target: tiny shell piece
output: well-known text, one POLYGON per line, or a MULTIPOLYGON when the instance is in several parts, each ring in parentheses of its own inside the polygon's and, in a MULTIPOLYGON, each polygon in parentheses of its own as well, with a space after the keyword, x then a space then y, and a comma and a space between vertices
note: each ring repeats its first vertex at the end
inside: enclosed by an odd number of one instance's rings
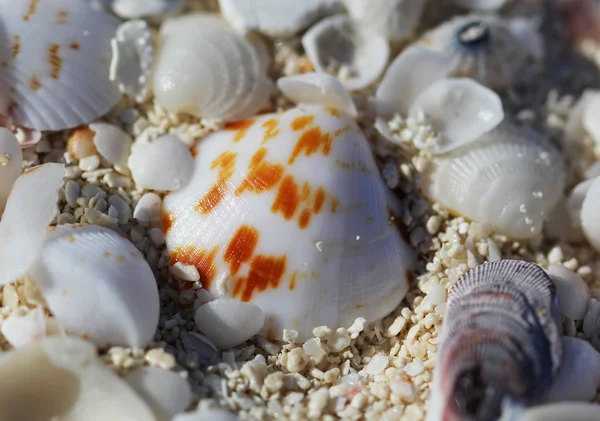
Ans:
POLYGON ((389 59, 389 47, 387 39, 381 34, 363 26, 345 15, 337 15, 322 20, 308 30, 302 38, 302 45, 306 54, 316 70, 321 72, 334 71, 340 74, 340 79, 343 85, 349 90, 359 90, 373 83, 383 71, 389 59), (343 68, 347 68, 350 74, 342 75, 343 68))
POLYGON ((175 416, 172 421, 239 421, 239 418, 234 414, 228 411, 222 410, 210 410, 208 411, 201 411, 186 413, 182 413, 175 416))
POLYGON ((594 403, 580 403, 567 402, 563 403, 551 404, 537 406, 526 410, 518 419, 518 421, 563 421, 567 420, 572 421, 598 421, 600 414, 600 404, 594 403))
POLYGON ((229 349, 241 344, 260 332, 264 325, 265 320, 265 316, 259 307, 252 303, 246 303, 236 299, 226 298, 221 298, 209 302, 199 307, 195 314, 195 321, 198 328, 201 331, 221 350, 229 349))
POLYGON ((226 20, 239 32, 244 33, 254 30, 269 36, 278 38, 292 36, 322 17, 340 11, 341 5, 340 0, 307 0, 288 2, 284 2, 280 0, 263 0, 259 2, 252 0, 219 0, 220 9, 226 20))
POLYGON ((181 8, 187 0, 109 0, 111 3, 111 7, 115 14, 124 19, 135 19, 149 17, 161 17, 175 12, 181 8))
POLYGON ((157 194, 153 193, 146 193, 141 197, 136 206, 133 213, 133 218, 141 222, 156 222, 160 221, 161 217, 162 200, 157 194))
POLYGON ((48 163, 27 170, 15 181, 0 222, 0 268, 0 286, 15 281, 27 271, 34 262, 42 249, 46 238, 46 229, 58 212, 59 190, 63 183, 63 178, 65 174, 64 165, 55 163, 48 163))
POLYGON ((92 156, 97 154, 97 150, 94 144, 94 137, 95 133, 86 126, 75 128, 69 135, 67 142, 67 150, 72 158, 77 162, 81 159, 92 156))
POLYGON ((192 400, 192 395, 190 386, 187 380, 177 373, 156 367, 140 367, 130 372, 124 377, 127 382, 144 400, 153 411, 157 421, 170 421, 174 415, 188 408, 192 400))
POLYGON ((380 32, 392 41, 401 41, 411 37, 419 24, 426 1, 422 0, 342 0, 350 16, 373 30, 380 32))
POLYGON ((122 168, 127 168, 127 161, 129 156, 132 143, 131 136, 118 127, 108 123, 98 122, 89 125, 89 129, 94 133, 93 138, 93 142, 98 152, 112 165, 122 168))
POLYGON ((0 18, 5 39, 5 46, 0 53, 0 60, 5 64, 0 82, 0 95, 3 101, 9 101, 12 105, 9 110, 9 115, 16 125, 37 130, 61 130, 88 123, 108 112, 121 98, 119 90, 109 79, 109 67, 111 54, 110 41, 118 25, 118 19, 102 11, 91 9, 86 1, 74 0, 30 1, 4 0, 0 12, 0 18))
POLYGON ((574 272, 561 265, 552 264, 548 269, 548 273, 554 282, 557 292, 559 306, 561 313, 573 320, 583 320, 586 312, 588 300, 590 299, 590 293, 587 286, 581 277, 574 272))
POLYGON ((144 347, 151 341, 158 323, 159 311, 158 291, 153 273, 143 256, 134 245, 111 230, 95 225, 74 225, 64 224, 51 229, 39 258, 27 273, 39 288, 56 319, 68 331, 88 338, 99 346, 116 345, 136 347, 144 347))
POLYGON ((134 144, 129 160, 129 167, 136 185, 149 189, 164 191, 174 191, 186 185, 193 174, 194 160, 188 147, 175 135, 167 134, 147 144, 134 144))
POLYGON ((337 78, 329 74, 316 72, 311 73, 282 77, 277 80, 277 86, 287 98, 300 105, 304 104, 309 105, 319 105, 337 108, 341 110, 352 117, 356 118, 358 114, 356 107, 351 97, 337 78))
POLYGON ((0 326, 0 332, 9 343, 12 346, 16 348, 22 346, 35 342, 37 340, 43 339, 46 335, 46 323, 43 308, 37 307, 23 316, 20 316, 13 313, 8 318, 4 320, 0 326))
POLYGON ((467 144, 476 140, 499 125, 504 118, 504 113, 500 97, 493 91, 471 79, 460 78, 440 80, 429 87, 416 98, 409 111, 409 116, 416 118, 422 113, 426 121, 432 125, 434 129, 442 135, 440 142, 432 152, 439 153, 445 153, 467 144))
POLYGON ((600 204, 600 176, 599 178, 594 179, 586 194, 581 207, 581 227, 586 238, 590 244, 595 250, 600 251, 600 223, 598 222, 600 219, 600 214, 598 211, 600 204))
POLYGON ((112 58, 110 68, 110 80, 116 83, 122 93, 126 94, 134 99, 139 103, 144 102, 148 96, 148 88, 154 57, 152 34, 148 25, 144 20, 134 20, 125 22, 118 27, 115 38, 111 39, 112 58))
POLYGON ((8 129, 0 127, 0 215, 2 214, 13 185, 21 173, 22 169, 22 154, 21 147, 15 135, 8 129))

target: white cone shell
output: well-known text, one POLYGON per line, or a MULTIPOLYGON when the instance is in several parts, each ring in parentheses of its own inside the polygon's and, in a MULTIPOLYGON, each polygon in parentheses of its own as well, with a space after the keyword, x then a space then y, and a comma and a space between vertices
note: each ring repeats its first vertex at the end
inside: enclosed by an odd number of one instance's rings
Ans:
POLYGON ((582 204, 580 218, 581 216, 581 227, 586 238, 592 247, 597 250, 600 250, 600 226, 599 222, 600 218, 598 211, 600 204, 600 176, 599 178, 594 179, 586 194, 582 204))
POLYGON ((554 282, 557 292, 559 306, 561 313, 573 320, 583 320, 585 315, 590 294, 588 287, 580 276, 564 266, 554 264, 549 266, 548 273, 554 282))
POLYGON ((387 39, 381 34, 361 25, 345 15, 337 15, 324 19, 310 28, 302 38, 302 45, 307 56, 317 71, 326 72, 331 65, 341 65, 349 67, 352 74, 346 78, 339 79, 347 90, 359 90, 373 83, 383 71, 389 59, 389 47, 387 39))
POLYGON ((127 161, 129 156, 132 143, 131 136, 118 127, 108 123, 101 122, 93 123, 88 126, 94 133, 93 142, 98 152, 111 164, 123 168, 127 168, 127 161))
POLYGON ((136 347, 144 347, 151 341, 158 323, 159 307, 158 291, 153 273, 142 255, 133 244, 107 228, 91 225, 60 225, 50 232, 43 250, 38 260, 28 273, 40 290, 58 322, 68 331, 88 338, 99 346, 116 345, 136 347))
POLYGON ((164 201, 166 241, 172 261, 196 265, 199 269, 202 283, 214 295, 223 295, 248 300, 260 307, 266 317, 265 333, 280 337, 283 328, 298 330, 301 339, 310 339, 314 327, 325 325, 332 327, 350 326, 358 316, 371 321, 381 318, 396 308, 408 290, 408 276, 413 264, 413 254, 390 219, 389 209, 396 209, 377 168, 367 141, 355 122, 338 110, 315 106, 304 106, 278 114, 265 115, 233 125, 204 139, 198 144, 194 176, 187 186, 167 196, 164 201), (263 291, 246 282, 251 267, 255 268, 251 278, 260 283, 267 278, 273 280, 263 291), (232 253, 240 258, 229 258, 229 262, 240 261, 239 269, 225 261, 225 254, 233 241, 232 253))
POLYGON ((16 125, 38 130, 61 130, 89 123, 108 112, 119 101, 121 95, 118 89, 109 79, 108 71, 111 58, 110 40, 114 35, 119 21, 105 12, 92 10, 85 1, 75 0, 29 1, 5 0, 0 11, 0 18, 7 43, 0 53, 0 60, 7 63, 0 81, 0 97, 12 104, 9 112, 16 125))
POLYGON ((9 130, 5 128, 0 128, 0 215, 4 208, 8 199, 12 186, 21 173, 22 169, 22 153, 20 145, 15 135, 9 130))
POLYGON ((21 276, 31 267, 41 250, 46 239, 46 229, 58 212, 59 189, 63 186, 63 178, 65 174, 64 164, 48 163, 27 170, 18 178, 14 184, 0 223, 0 268, 0 285, 16 281, 21 276))
POLYGON ((440 144, 431 152, 440 153, 445 153, 474 141, 497 126, 504 118, 504 114, 501 99, 494 91, 470 79, 464 78, 441 80, 433 84, 418 96, 410 107, 409 116, 416 118, 420 113, 424 113, 425 118, 442 137, 440 144))
POLYGON ((535 132, 504 124, 483 136, 480 140, 447 155, 435 157, 423 181, 424 192, 431 199, 439 202, 456 214, 461 215, 476 221, 488 224, 497 232, 517 239, 532 238, 539 234, 545 219, 561 197, 565 178, 564 164, 559 153, 535 132))

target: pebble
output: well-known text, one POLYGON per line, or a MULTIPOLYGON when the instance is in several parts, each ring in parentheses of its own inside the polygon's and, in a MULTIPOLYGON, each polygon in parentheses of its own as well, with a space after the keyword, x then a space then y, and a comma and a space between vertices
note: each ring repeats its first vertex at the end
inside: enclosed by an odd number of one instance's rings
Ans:
POLYGON ((309 360, 308 356, 306 354, 302 348, 293 348, 287 355, 287 362, 286 366, 287 370, 293 373, 297 373, 303 370, 306 366, 309 360))
POLYGON ((126 188, 130 188, 132 185, 132 180, 128 177, 126 177, 115 172, 111 172, 103 176, 103 181, 111 188, 117 188, 121 187, 126 188))
POLYGON ((130 207, 128 203, 118 195, 113 194, 109 198, 108 203, 115 208, 118 212, 118 222, 121 224, 126 224, 131 220, 132 216, 132 212, 130 207))
POLYGON ((347 332, 345 328, 340 328, 335 331, 327 341, 327 345, 329 349, 333 352, 340 352, 349 346, 351 342, 351 339, 347 332))
POLYGON ((153 193, 146 193, 141 197, 136 206, 133 213, 133 217, 140 222, 148 223, 153 222, 157 222, 161 220, 161 214, 162 200, 157 194, 153 193))
POLYGON ((73 208, 77 207, 77 203, 76 201, 81 193, 81 189, 79 184, 73 180, 69 180, 65 186, 65 198, 69 206, 73 208))
POLYGON ((200 275, 198 270, 195 266, 191 265, 184 264, 179 261, 171 266, 171 271, 172 275, 183 281, 196 282, 200 281, 200 275))
POLYGON ((406 326, 406 319, 402 316, 398 316, 394 321, 388 328, 384 333, 384 337, 391 338, 397 336, 399 333, 403 331, 406 326))
POLYGON ((165 241, 165 236, 162 230, 158 228, 153 228, 148 231, 148 234, 151 240, 155 246, 161 246, 165 241))
POLYGON ((404 370, 407 375, 411 377, 414 377, 424 372, 424 366, 421 360, 417 359, 417 360, 405 365, 404 370))
POLYGON ((160 348, 153 348, 148 351, 145 355, 145 360, 152 366, 154 366, 169 370, 174 368, 176 364, 175 358, 171 354, 167 353, 164 349, 160 348))
POLYGON ((311 357, 313 358, 316 364, 319 364, 327 354, 319 342, 316 338, 311 338, 304 343, 303 346, 304 351, 311 357))
POLYGON ((85 157, 80 159, 79 164, 79 168, 84 171, 94 171, 98 168, 100 164, 100 160, 98 156, 96 155, 90 155, 92 156, 85 157))
POLYGON ((320 388, 310 395, 309 400, 308 407, 309 405, 309 411, 311 411, 310 415, 314 417, 318 417, 327 406, 329 402, 329 388, 320 388))
POLYGON ((373 375, 380 374, 388 367, 389 361, 388 357, 383 354, 379 353, 372 357, 373 358, 369 362, 365 368, 366 374, 373 375))

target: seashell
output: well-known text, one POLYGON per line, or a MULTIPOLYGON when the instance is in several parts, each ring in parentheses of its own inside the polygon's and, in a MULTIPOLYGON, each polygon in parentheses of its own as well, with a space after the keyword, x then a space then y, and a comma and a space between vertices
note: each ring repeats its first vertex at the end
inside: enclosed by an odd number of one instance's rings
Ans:
POLYGON ((260 332, 264 325, 265 321, 265 316, 259 307, 252 303, 243 302, 235 299, 222 298, 207 303, 199 307, 195 314, 195 319, 197 327, 201 331, 220 349, 229 349, 239 345, 260 332))
POLYGON ((469 77, 493 89, 501 89, 509 85, 518 73, 529 67, 539 59, 537 56, 542 37, 533 28, 529 28, 529 35, 523 34, 523 28, 519 26, 519 33, 512 33, 509 21, 490 15, 473 15, 454 17, 426 33, 414 44, 419 46, 452 55, 452 75, 457 76, 469 77), (532 37, 538 40, 532 43, 532 37), (535 45, 535 50, 530 49, 535 45))
POLYGON ((552 385, 545 397, 545 402, 576 401, 592 401, 596 397, 596 393, 600 385, 600 353, 594 349, 589 342, 581 339, 562 336, 563 356, 562 364, 552 385))
POLYGON ((574 227, 581 227, 581 214, 584 201, 592 185, 594 184, 595 178, 591 178, 584 181, 575 186, 568 196, 567 205, 569 216, 571 223, 574 227))
POLYGON ((148 17, 160 17, 177 12, 181 7, 185 4, 186 0, 104 0, 110 2, 110 6, 115 14, 124 19, 136 19, 148 17))
POLYGON ((568 402, 564 403, 552 404, 538 406, 526 410, 518 419, 518 421, 562 421, 566 420, 573 421, 597 421, 600 413, 600 405, 596 403, 577 403, 568 402))
POLYGON ((119 101, 121 93, 109 79, 108 72, 111 53, 110 42, 118 25, 118 20, 104 12, 91 9, 86 2, 78 0, 57 0, 31 3, 18 0, 6 0, 0 12, 5 38, 11 42, 0 55, 0 60, 6 63, 0 83, 0 95, 11 104, 9 114, 16 125, 38 130, 61 130, 85 124, 105 114, 119 101))
POLYGON ((307 56, 317 71, 322 72, 333 71, 340 74, 340 81, 347 90, 358 90, 364 88, 372 83, 380 76, 388 62, 390 52, 387 39, 381 34, 363 26, 344 15, 337 15, 322 20, 308 30, 302 38, 301 42, 307 56), (347 74, 341 74, 347 70, 347 74))
POLYGON ((494 11, 499 9, 506 4, 507 0, 453 0, 454 3, 464 8, 472 10, 481 11, 494 11))
POLYGON ((115 37, 111 39, 112 57, 109 76, 111 81, 115 82, 121 92, 133 98, 139 103, 144 102, 149 96, 148 90, 154 56, 152 34, 147 23, 142 20, 126 21, 118 27, 115 37))
POLYGON ((413 103, 409 111, 409 116, 418 120, 424 115, 425 121, 431 124, 436 131, 441 134, 441 139, 431 153, 446 153, 476 140, 493 129, 501 123, 504 118, 504 113, 500 97, 493 91, 470 79, 459 79, 444 79, 436 82, 420 94, 413 103))
POLYGON ((582 231, 585 237, 593 248, 600 251, 600 226, 598 223, 598 205, 600 202, 600 178, 596 178, 583 183, 592 184, 587 187, 587 185, 583 185, 582 189, 586 187, 589 189, 585 195, 581 208, 580 218, 582 231))
POLYGON ((214 296, 227 296, 256 304, 266 316, 265 335, 280 337, 283 328, 298 330, 300 340, 311 339, 313 327, 325 325, 333 328, 350 325, 360 316, 369 322, 383 317, 397 307, 407 291, 413 265, 413 254, 395 224, 402 224, 392 215, 399 214, 398 205, 381 178, 368 143, 354 120, 333 107, 303 106, 278 114, 270 114, 229 125, 198 143, 194 176, 187 186, 167 196, 163 203, 163 226, 171 261, 194 265, 198 268, 203 286, 214 296))
POLYGON ((43 308, 39 306, 22 316, 13 313, 8 318, 4 320, 0 326, 0 331, 8 343, 15 348, 30 344, 38 340, 43 339, 46 335, 46 323, 43 308))
POLYGON ((172 421, 239 421, 239 418, 234 414, 228 411, 219 409, 218 410, 200 411, 179 414, 174 417, 172 421))
POLYGON ((0 420, 47 420, 74 421, 78 420, 95 421, 118 420, 145 421, 154 420, 152 412, 124 381, 100 361, 92 344, 79 339, 68 337, 49 337, 39 342, 0 354, 0 387, 5 393, 0 394, 0 420))
POLYGON ((263 0, 258 3, 253 0, 219 0, 219 7, 221 12, 230 25, 238 31, 244 33, 255 31, 262 33, 271 37, 280 38, 293 36, 324 16, 337 12, 342 8, 339 0, 304 0, 300 2, 282 2, 278 0, 263 0))
POLYGON ((158 291, 153 273, 143 256, 134 245, 111 230, 96 225, 66 224, 51 229, 47 237, 43 252, 27 274, 39 288, 52 312, 62 326, 70 332, 88 338, 98 346, 119 345, 144 348, 152 339, 158 323, 159 311, 158 291))
POLYGON ((133 214, 133 218, 141 222, 157 222, 161 220, 161 216, 162 200, 157 194, 153 193, 145 193, 140 199, 137 204, 134 210, 133 214))
POLYGON ((546 216, 560 199, 565 181, 565 170, 561 155, 536 132, 507 124, 502 124, 495 129, 485 134, 476 142, 466 147, 443 156, 436 156, 424 176, 422 187, 427 196, 448 208, 452 212, 489 225, 497 232, 518 239, 532 238, 540 233, 546 216))
POLYGON ((15 281, 29 269, 42 249, 46 238, 46 229, 54 217, 58 215, 58 208, 59 190, 62 186, 65 173, 63 164, 49 163, 28 169, 16 179, 9 196, 0 224, 0 268, 0 286, 15 281))
POLYGON ((79 161, 80 159, 96 155, 98 152, 95 146, 94 141, 95 132, 94 132, 86 126, 82 126, 75 129, 70 133, 67 142, 67 150, 69 154, 75 161, 79 161))
POLYGON ((556 288, 560 311, 565 316, 573 320, 583 320, 586 312, 588 300, 590 299, 590 293, 588 287, 581 277, 574 272, 561 265, 554 264, 549 266, 547 272, 552 279, 556 288))
POLYGON ((6 204, 13 185, 21 173, 22 169, 22 153, 20 144, 14 134, 6 128, 0 127, 0 216, 2 213, 6 204))
POLYGON ((190 386, 187 380, 180 375, 171 371, 156 367, 140 367, 125 375, 124 379, 144 400, 153 411, 157 421, 169 421, 178 413, 188 408, 192 400, 192 394, 190 386))
POLYGON ((564 133, 567 138, 571 140, 579 140, 585 137, 588 133, 586 126, 593 117, 593 110, 598 109, 597 106, 592 108, 591 105, 596 104, 600 101, 600 91, 598 90, 586 89, 578 100, 571 109, 564 127, 564 133), (583 122, 587 119, 587 123, 583 122))
POLYGON ((358 114, 356 107, 351 97, 337 78, 325 73, 312 72, 308 73, 278 78, 277 82, 277 86, 286 97, 292 101, 300 105, 304 104, 309 105, 319 105, 337 108, 352 117, 356 118, 358 114))
POLYGON ((132 143, 131 136, 116 126, 107 123, 97 122, 89 125, 89 130, 93 132, 93 142, 96 149, 100 154, 105 159, 111 164, 120 168, 127 168, 127 161, 129 156, 132 143))
POLYGON ((479 265, 460 278, 450 291, 447 310, 441 335, 428 420, 449 419, 475 419, 484 421, 498 419, 506 406, 528 406, 540 402, 554 377, 562 360, 562 348, 556 316, 557 306, 552 282, 542 269, 532 263, 512 260, 500 260, 479 265))
POLYGON ((404 116, 408 115, 410 107, 421 93, 434 83, 445 78, 451 70, 450 56, 420 47, 409 46, 392 61, 376 91, 377 113, 389 117, 395 113, 399 113, 404 116))
POLYGON ((137 185, 145 188, 163 191, 174 191, 186 185, 192 176, 194 164, 194 159, 187 146, 175 135, 167 134, 147 144, 134 144, 129 159, 129 166, 134 180, 137 185), (159 173, 156 168, 162 168, 159 173))
POLYGON ((270 94, 270 82, 266 74, 267 67, 262 55, 250 41, 236 33, 217 17, 205 14, 194 14, 167 20, 161 27, 161 44, 157 58, 153 78, 154 93, 158 102, 168 110, 175 113, 184 112, 200 117, 233 121, 245 118, 255 114, 266 104, 270 94))

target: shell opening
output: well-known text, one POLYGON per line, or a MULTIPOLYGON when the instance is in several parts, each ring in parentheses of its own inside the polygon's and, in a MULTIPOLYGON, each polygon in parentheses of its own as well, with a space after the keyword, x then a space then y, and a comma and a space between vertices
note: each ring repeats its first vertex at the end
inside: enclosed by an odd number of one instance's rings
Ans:
POLYGON ((466 24, 458 29, 456 33, 456 38, 460 44, 466 47, 477 47, 488 42, 490 35, 490 28, 485 22, 479 21, 474 21, 466 24))

